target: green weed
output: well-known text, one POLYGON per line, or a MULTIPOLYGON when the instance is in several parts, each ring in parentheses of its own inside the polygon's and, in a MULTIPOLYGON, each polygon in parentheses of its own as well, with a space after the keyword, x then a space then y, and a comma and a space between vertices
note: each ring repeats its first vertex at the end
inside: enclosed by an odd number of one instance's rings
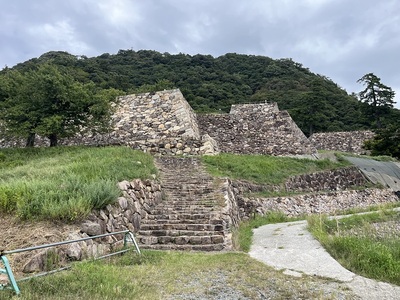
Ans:
MULTIPOLYGON (((398 232, 385 232, 385 224, 392 222, 399 222, 400 218, 400 213, 392 211, 383 211, 360 215, 356 215, 336 220, 330 220, 325 216, 309 216, 308 223, 311 232, 323 245, 332 256, 348 269, 356 273, 367 277, 400 285, 400 240, 398 232)), ((388 231, 394 231, 389 228, 388 231)))
POLYGON ((299 159, 287 157, 279 157, 260 155, 243 155, 221 154, 216 156, 204 156, 202 159, 206 166, 209 172, 215 176, 222 177, 229 177, 233 179, 242 179, 263 184, 278 184, 282 183, 291 176, 341 167, 349 164, 348 162, 336 163, 326 160, 299 159))
POLYGON ((71 221, 84 218, 94 208, 99 209, 111 203, 119 196, 120 192, 116 184, 119 181, 137 178, 146 179, 157 173, 151 156, 139 151, 135 151, 126 147, 105 147, 101 148, 79 147, 58 147, 54 148, 12 149, 2 149, 4 159, 0 164, 0 212, 13 213, 24 219, 45 219, 71 221))

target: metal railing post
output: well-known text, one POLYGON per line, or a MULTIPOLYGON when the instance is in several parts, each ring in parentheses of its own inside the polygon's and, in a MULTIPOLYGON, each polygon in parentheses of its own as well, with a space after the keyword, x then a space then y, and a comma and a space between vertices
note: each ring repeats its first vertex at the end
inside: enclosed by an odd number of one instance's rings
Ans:
POLYGON ((7 274, 8 278, 13 290, 14 290, 17 295, 21 294, 19 288, 15 279, 10 265, 8 260, 6 256, 2 255, 1 254, 1 259, 5 268, 6 269, 0 269, 0 273, 4 273, 7 274))
POLYGON ((124 239, 124 247, 127 247, 127 242, 130 240, 134 245, 138 254, 140 255, 141 253, 139 247, 133 234, 130 230, 129 232, 126 233, 124 239))
MULTIPOLYGON (((132 242, 134 244, 136 251, 140 256, 141 253, 139 247, 136 241, 133 233, 128 230, 122 231, 109 233, 73 240, 58 242, 50 244, 45 244, 31 247, 12 250, 10 251, 0 250, 0 256, 3 263, 5 269, 0 269, 0 274, 7 274, 11 287, 15 292, 18 296, 20 294, 20 290, 16 282, 26 280, 33 278, 38 277, 64 270, 70 267, 64 267, 59 269, 37 274, 29 277, 27 277, 17 280, 14 277, 11 267, 7 258, 5 255, 10 254, 18 253, 35 250, 52 247, 59 246, 92 239, 99 238, 120 234, 124 234, 124 250, 114 252, 94 259, 100 259, 127 252, 129 249, 127 250, 128 242, 132 242)), ((0 284, 0 290, 4 289, 4 287, 10 289, 10 287, 0 284)))

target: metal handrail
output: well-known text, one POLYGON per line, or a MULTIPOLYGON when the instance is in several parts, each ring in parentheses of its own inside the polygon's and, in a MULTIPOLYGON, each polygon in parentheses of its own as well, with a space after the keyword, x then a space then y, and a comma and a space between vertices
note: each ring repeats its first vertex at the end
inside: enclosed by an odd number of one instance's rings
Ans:
MULTIPOLYGON (((135 247, 138 254, 141 254, 139 247, 132 232, 128 230, 122 231, 109 233, 78 239, 65 241, 54 243, 35 246, 26 248, 22 248, 8 251, 0 250, 0 260, 4 263, 5 269, 0 269, 0 273, 7 274, 9 281, 11 285, 9 288, 13 289, 18 296, 20 294, 20 290, 16 282, 23 281, 42 276, 65 270, 70 268, 70 266, 63 267, 58 269, 40 273, 32 276, 22 278, 18 280, 15 280, 11 267, 7 258, 5 254, 12 254, 35 250, 69 244, 83 241, 93 239, 105 237, 120 234, 125 234, 124 239, 124 247, 126 247, 128 242, 128 237, 135 247)), ((117 251, 109 254, 94 258, 96 260, 127 252, 130 249, 125 249, 123 250, 117 251)), ((0 284, 0 290, 7 288, 5 285, 0 284)))
POLYGON ((131 231, 127 230, 124 230, 124 231, 115 232, 111 233, 103 234, 95 236, 78 239, 48 244, 47 244, 36 246, 25 248, 17 249, 9 251, 4 251, 0 252, 0 256, 6 254, 11 254, 18 253, 35 250, 52 247, 62 245, 78 242, 87 240, 92 239, 104 237, 119 234, 125 234, 131 231))

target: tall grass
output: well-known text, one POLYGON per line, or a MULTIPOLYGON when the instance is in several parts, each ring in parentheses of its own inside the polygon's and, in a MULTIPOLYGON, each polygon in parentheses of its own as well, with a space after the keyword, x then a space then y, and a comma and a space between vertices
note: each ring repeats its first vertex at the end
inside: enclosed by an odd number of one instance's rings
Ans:
POLYGON ((400 285, 400 235, 397 229, 389 229, 381 231, 375 228, 385 228, 386 222, 393 221, 398 223, 400 220, 400 214, 395 212, 381 212, 362 215, 357 215, 337 220, 330 220, 325 216, 312 216, 308 218, 308 222, 310 230, 314 236, 318 239, 332 256, 348 269, 356 273, 367 277, 400 285))
POLYGON ((140 178, 149 178, 157 172, 153 164, 151 156, 125 147, 108 147, 100 148, 78 147, 58 147, 54 148, 12 149, 1 149, 0 154, 1 159, 0 166, 0 212, 13 213, 24 219, 45 219, 71 221, 83 218, 94 208, 101 208, 112 202, 119 196, 120 192, 116 185, 118 181, 140 178))
POLYGON ((315 172, 323 170, 332 169, 349 165, 348 161, 336 163, 326 159, 322 160, 300 159, 285 157, 281 157, 258 155, 245 155, 221 154, 216 156, 206 156, 202 157, 203 162, 205 163, 209 172, 215 176, 224 177, 229 177, 235 179, 243 179, 262 184, 278 184, 282 183, 291 176, 296 175, 315 172))

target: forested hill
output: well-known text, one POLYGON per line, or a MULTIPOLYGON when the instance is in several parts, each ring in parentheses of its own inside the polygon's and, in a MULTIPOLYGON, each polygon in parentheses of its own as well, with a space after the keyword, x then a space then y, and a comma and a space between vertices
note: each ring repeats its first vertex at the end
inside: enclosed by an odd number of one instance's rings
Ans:
MULTIPOLYGON (((266 101, 278 103, 280 110, 287 109, 295 121, 307 136, 313 132, 336 131, 346 131, 370 128, 373 124, 368 114, 368 105, 361 103, 355 96, 351 96, 331 80, 321 75, 315 74, 300 64, 290 59, 281 59, 275 60, 265 56, 243 55, 230 53, 216 58, 209 55, 170 54, 144 50, 139 51, 121 50, 116 54, 103 54, 97 57, 76 56, 63 52, 49 52, 13 67, 21 71, 34 68, 35 65, 49 62, 66 68, 78 80, 82 82, 92 81, 101 88, 113 88, 130 93, 167 89, 175 87, 179 88, 193 108, 198 112, 227 112, 232 104, 266 101)), ((392 109, 386 119, 388 123, 400 118, 400 110, 392 109)))

